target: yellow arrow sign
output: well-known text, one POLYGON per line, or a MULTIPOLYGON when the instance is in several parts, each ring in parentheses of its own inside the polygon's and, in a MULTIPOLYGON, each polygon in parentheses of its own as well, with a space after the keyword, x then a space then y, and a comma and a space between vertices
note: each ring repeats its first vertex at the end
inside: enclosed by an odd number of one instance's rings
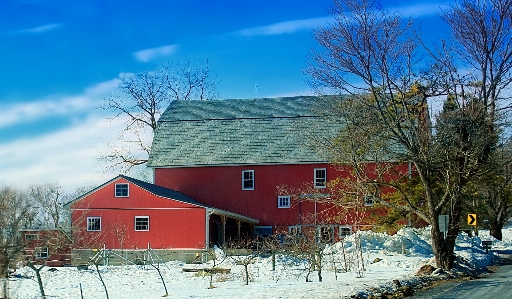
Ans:
POLYGON ((472 225, 475 226, 477 225, 477 215, 475 214, 468 214, 468 225, 472 225))

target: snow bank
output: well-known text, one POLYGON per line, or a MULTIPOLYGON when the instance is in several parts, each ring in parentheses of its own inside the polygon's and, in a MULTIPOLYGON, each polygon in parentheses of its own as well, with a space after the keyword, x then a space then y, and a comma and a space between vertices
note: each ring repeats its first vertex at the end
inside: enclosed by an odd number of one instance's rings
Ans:
MULTIPOLYGON (((404 228, 394 235, 365 231, 346 237, 344 241, 326 247, 323 271, 323 282, 318 282, 317 273, 311 273, 309 277, 313 282, 306 283, 305 279, 307 264, 296 258, 284 255, 276 256, 275 270, 272 266, 272 257, 264 256, 258 257, 249 265, 250 283, 246 287, 243 266, 238 265, 229 257, 218 266, 230 268, 230 273, 216 274, 213 278, 214 289, 209 289, 210 277, 201 275, 196 272, 186 272, 182 270, 191 266, 180 262, 171 262, 159 266, 171 298, 234 298, 247 299, 270 298, 338 298, 348 297, 357 293, 369 294, 370 289, 389 289, 393 286, 390 282, 397 278, 403 285, 420 283, 421 279, 413 276, 423 264, 433 264, 432 251, 429 241, 429 228, 419 230, 404 228), (363 254, 357 255, 357 244, 362 246, 363 254), (349 264, 347 260, 353 264, 343 269, 344 263, 349 264), (364 260, 364 269, 362 272, 360 260, 364 260)), ((131 266, 108 266, 99 268, 111 298, 139 299, 144 298, 161 298, 165 293, 162 283, 156 271, 152 267, 131 266)), ((105 293, 96 272, 92 270, 81 271, 73 267, 54 270, 43 269, 41 273, 47 296, 55 298, 80 298, 80 285, 85 298, 106 298, 105 293)), ((481 245, 481 238, 461 234, 457 239, 455 248, 461 270, 474 271, 490 263, 495 256, 492 252, 487 255, 481 245)), ((39 298, 38 287, 34 279, 34 274, 28 267, 16 270, 16 276, 9 280, 9 294, 11 298, 24 299, 39 298)), ((495 241, 495 246, 512 249, 512 226, 503 230, 503 241, 495 241)), ((215 252, 220 261, 225 257, 222 251, 216 247, 215 252)), ((486 231, 481 231, 482 238, 486 238, 486 231)))
POLYGON ((341 242, 335 244, 327 250, 341 252, 343 246, 347 252, 351 252, 356 249, 356 242, 360 241, 364 252, 374 252, 379 251, 385 254, 394 254, 392 253, 408 254, 412 256, 433 256, 432 247, 422 237, 429 228, 422 229, 420 230, 408 228, 403 228, 394 235, 389 235, 385 233, 377 233, 370 231, 362 231, 347 237, 341 242))

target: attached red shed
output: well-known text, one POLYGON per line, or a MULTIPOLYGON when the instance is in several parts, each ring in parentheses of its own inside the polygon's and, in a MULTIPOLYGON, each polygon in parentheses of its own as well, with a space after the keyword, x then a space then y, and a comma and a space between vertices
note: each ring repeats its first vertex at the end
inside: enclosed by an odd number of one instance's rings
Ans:
POLYGON ((62 229, 25 229, 20 231, 24 247, 23 251, 24 255, 24 261, 28 263, 39 264, 44 264, 50 267, 57 267, 71 265, 71 250, 72 242, 68 235, 62 229))
POLYGON ((72 223, 74 248, 143 249, 204 250, 209 248, 210 244, 226 238, 239 238, 245 235, 252 235, 252 226, 258 222, 257 220, 224 210, 204 205, 179 192, 135 179, 121 175, 67 204, 72 211, 72 223), (222 218, 225 225, 228 219, 237 224, 235 231, 228 231, 225 226, 220 226, 220 233, 213 223, 217 222, 222 223, 222 218), (215 232, 210 231, 212 226, 216 228, 215 232))

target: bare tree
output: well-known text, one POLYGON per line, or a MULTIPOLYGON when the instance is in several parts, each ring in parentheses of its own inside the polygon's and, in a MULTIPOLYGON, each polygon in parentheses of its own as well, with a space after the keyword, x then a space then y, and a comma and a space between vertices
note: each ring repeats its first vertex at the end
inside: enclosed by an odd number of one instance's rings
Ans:
POLYGON ((124 248, 124 244, 127 238, 127 233, 128 229, 127 225, 120 220, 114 222, 110 228, 113 235, 117 240, 121 250, 125 249, 124 248))
POLYGON ((106 285, 102 275, 99 267, 100 265, 105 263, 107 261, 104 259, 108 258, 108 253, 106 252, 102 249, 96 249, 94 250, 93 251, 94 255, 90 258, 88 263, 94 266, 95 272, 96 270, 97 277, 100 281, 104 289, 105 293, 107 299, 109 299, 109 295, 107 286, 106 285))
POLYGON ((510 140, 508 140, 494 152, 490 163, 492 168, 490 172, 485 175, 480 181, 474 183, 470 191, 478 195, 473 202, 471 213, 478 213, 484 221, 480 221, 478 225, 489 229, 489 234, 499 240, 502 240, 502 229, 507 221, 512 218, 512 171, 511 164, 506 161, 510 161, 512 154, 510 146, 510 140))
POLYGON ((219 248, 215 246, 213 250, 208 250, 204 252, 208 258, 207 264, 203 266, 202 273, 203 275, 208 274, 209 278, 209 284, 208 289, 213 289, 217 287, 213 284, 214 276, 217 274, 222 273, 226 270, 219 267, 226 261, 228 257, 223 249, 219 248))
POLYGON ((23 261, 35 274, 39 289, 42 298, 46 298, 43 281, 41 275, 41 271, 47 264, 54 254, 64 253, 70 250, 71 241, 67 235, 60 229, 44 229, 46 230, 26 231, 25 236, 22 236, 23 242, 23 247, 21 251, 23 261), (33 238, 29 238, 26 236, 33 236, 33 238))
POLYGON ((475 95, 485 106, 489 113, 489 118, 494 119, 497 110, 512 107, 510 103, 503 101, 511 97, 505 93, 512 82, 512 1, 508 0, 459 0, 442 12, 441 17, 451 28, 454 42, 453 51, 464 64, 463 66, 468 68, 470 72, 467 76, 470 81, 477 84, 475 95))
MULTIPOLYGON (((458 93, 462 95, 470 91, 472 97, 482 103, 489 119, 489 134, 497 134, 504 119, 503 114, 508 113, 512 106, 510 102, 510 86, 512 82, 512 0, 465 0, 457 2, 442 12, 441 17, 450 26, 454 43, 452 47, 454 55, 462 62, 462 67, 470 71, 463 77, 468 84, 459 86, 458 93)), ((512 159, 505 149, 498 147, 498 151, 490 146, 485 150, 493 156, 493 168, 483 181, 491 183, 483 186, 483 202, 486 209, 492 235, 501 239, 501 229, 511 214, 509 187, 509 172, 512 159)))
POLYGON ((33 198, 37 205, 42 210, 39 214, 42 227, 49 228, 58 228, 61 224, 61 218, 64 213, 63 205, 67 199, 60 185, 55 183, 54 184, 30 185, 28 193, 33 198))
MULTIPOLYGON (((381 8, 375 0, 335 0, 332 12, 335 21, 328 27, 315 30, 313 35, 325 51, 312 51, 310 66, 304 71, 312 77, 311 86, 321 94, 345 94, 339 98, 334 116, 345 125, 336 139, 323 141, 330 148, 333 162, 352 165, 359 184, 381 204, 388 207, 416 214, 432 226, 431 237, 437 266, 446 269, 453 267, 453 250, 460 223, 462 207, 467 203, 467 186, 488 170, 486 163, 496 141, 499 132, 491 102, 473 96, 492 92, 481 91, 482 87, 490 87, 481 76, 476 83, 467 76, 459 74, 456 62, 448 47, 443 47, 426 71, 418 64, 417 53, 420 41, 413 40, 412 21, 403 21, 399 14, 381 8), (429 113, 428 99, 442 95, 447 96, 457 105, 455 111, 433 118, 429 113), (411 168, 421 183, 422 191, 421 198, 413 198, 403 183, 410 178, 410 170, 399 168, 407 161, 411 162, 411 168), (443 213, 449 213, 451 222, 447 238, 439 231, 438 216, 443 213), (385 197, 390 188, 401 195, 401 202, 392 202, 385 197), (481 103, 492 108, 482 110, 481 103), (484 131, 489 137, 480 136, 484 131), (370 163, 376 167, 367 168, 370 163)), ((488 38, 502 39, 495 46, 504 47, 496 54, 511 50, 497 32, 490 30, 488 38)), ((493 1, 493 5, 501 5, 505 9, 504 18, 510 18, 510 0, 493 1)), ((495 92, 493 99, 497 100, 509 83, 506 79, 495 92)), ((502 67, 500 80, 510 73, 509 63, 503 63, 502 67)), ((477 7, 485 1, 464 1, 477 7)), ((447 12, 456 11, 457 5, 447 12)))
POLYGON ((510 174, 505 176, 501 175, 496 176, 496 175, 491 176, 488 180, 484 180, 477 186, 480 187, 478 191, 482 196, 481 200, 483 215, 488 222, 483 224, 484 226, 489 228, 490 235, 499 240, 503 239, 502 229, 507 221, 512 218, 512 186, 510 180, 510 174))
POLYGON ((23 242, 21 237, 20 230, 29 226, 35 217, 31 204, 27 195, 10 187, 1 187, 0 190, 0 294, 7 295, 7 282, 8 270, 12 263, 19 255, 23 249, 23 242))
POLYGON ((188 59, 183 63, 178 65, 168 64, 153 72, 146 72, 124 77, 118 88, 118 93, 105 98, 102 109, 115 112, 114 118, 118 118, 124 120, 124 128, 119 137, 119 144, 109 144, 110 152, 101 155, 108 163, 108 168, 114 170, 119 169, 124 172, 131 170, 135 166, 145 164, 148 158, 151 146, 151 139, 157 127, 158 119, 170 103, 177 100, 209 100, 218 98, 216 91, 217 81, 212 77, 208 61, 202 65, 194 65, 188 59))
POLYGON ((234 261, 235 264, 243 266, 244 271, 242 276, 246 286, 252 280, 252 276, 250 268, 255 262, 261 253, 254 240, 250 239, 243 239, 239 241, 228 241, 225 245, 227 249, 226 251, 229 252, 228 258, 234 261))

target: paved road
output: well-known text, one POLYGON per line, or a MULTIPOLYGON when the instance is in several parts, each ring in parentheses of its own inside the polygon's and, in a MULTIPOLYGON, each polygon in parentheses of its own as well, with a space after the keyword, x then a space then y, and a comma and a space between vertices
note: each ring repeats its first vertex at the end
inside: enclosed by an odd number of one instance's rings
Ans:
POLYGON ((481 278, 475 280, 454 282, 450 282, 418 293, 411 298, 418 299, 488 299, 512 299, 512 252, 508 251, 509 252, 499 252, 502 258, 502 262, 493 273, 486 275, 481 278))

